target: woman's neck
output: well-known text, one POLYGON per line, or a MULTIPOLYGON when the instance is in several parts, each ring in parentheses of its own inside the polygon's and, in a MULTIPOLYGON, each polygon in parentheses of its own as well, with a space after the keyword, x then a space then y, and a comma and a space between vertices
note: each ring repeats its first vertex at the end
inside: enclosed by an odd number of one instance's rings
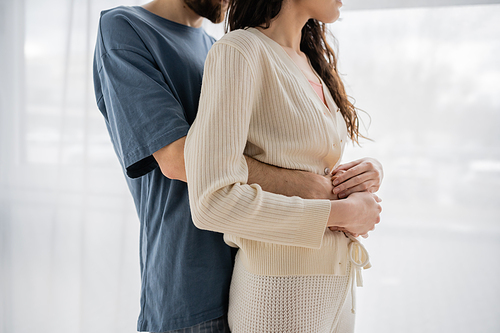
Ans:
POLYGON ((303 27, 307 22, 309 18, 306 14, 300 12, 300 10, 291 2, 285 2, 278 16, 271 21, 269 28, 265 29, 258 27, 261 32, 282 46, 282 47, 291 49, 297 53, 300 54, 301 31, 303 27))

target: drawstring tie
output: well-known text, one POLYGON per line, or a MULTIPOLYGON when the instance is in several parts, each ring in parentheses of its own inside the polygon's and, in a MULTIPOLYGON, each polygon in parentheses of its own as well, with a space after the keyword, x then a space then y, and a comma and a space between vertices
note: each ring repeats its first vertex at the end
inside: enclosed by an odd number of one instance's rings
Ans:
POLYGON ((369 256, 367 251, 363 245, 356 239, 354 237, 350 236, 351 241, 348 246, 348 254, 351 265, 350 272, 350 280, 349 282, 351 289, 352 304, 351 311, 354 314, 356 310, 356 300, 355 293, 356 287, 363 287, 362 268, 367 269, 371 267, 369 260, 369 256))

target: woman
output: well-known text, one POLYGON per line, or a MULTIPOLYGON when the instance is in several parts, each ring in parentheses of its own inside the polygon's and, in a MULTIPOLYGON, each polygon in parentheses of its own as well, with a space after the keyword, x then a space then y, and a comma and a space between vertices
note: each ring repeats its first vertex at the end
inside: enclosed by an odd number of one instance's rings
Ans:
POLYGON ((228 317, 232 332, 353 332, 354 315, 349 311, 354 308, 352 290, 357 276, 360 285, 359 268, 369 266, 366 251, 350 234, 365 235, 378 223, 380 210, 379 198, 367 191, 353 193, 343 200, 309 200, 264 192, 260 186, 247 184, 248 172, 244 154, 260 161, 284 168, 302 170, 328 175, 338 164, 348 137, 356 143, 359 135, 357 113, 348 100, 341 81, 335 69, 335 56, 326 42, 324 23, 334 22, 339 16, 340 1, 325 0, 232 0, 228 18, 231 31, 212 47, 206 62, 198 115, 187 137, 185 150, 186 168, 193 219, 197 227, 224 233, 225 243, 238 248, 231 286, 228 317))

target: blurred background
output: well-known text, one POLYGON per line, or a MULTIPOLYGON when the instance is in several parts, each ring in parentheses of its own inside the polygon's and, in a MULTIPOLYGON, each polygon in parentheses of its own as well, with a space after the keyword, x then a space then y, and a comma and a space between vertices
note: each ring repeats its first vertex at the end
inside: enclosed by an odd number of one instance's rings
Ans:
MULTIPOLYGON (((349 93, 369 116, 363 116, 366 132, 374 141, 364 141, 361 148, 349 146, 344 161, 366 156, 377 157, 385 166, 385 178, 380 194, 383 200, 382 222, 365 242, 374 267, 364 272, 365 288, 358 288, 357 333, 443 333, 500 333, 500 76, 500 1, 459 1, 445 0, 395 1, 345 0, 340 20, 329 26, 339 43, 339 66, 349 93)), ((120 5, 141 5, 148 1, 126 0, 0 0, 0 333, 135 332, 139 306, 139 226, 133 203, 93 95, 91 65, 100 11, 120 5)), ((224 27, 204 22, 205 29, 216 38, 222 37, 224 27)))

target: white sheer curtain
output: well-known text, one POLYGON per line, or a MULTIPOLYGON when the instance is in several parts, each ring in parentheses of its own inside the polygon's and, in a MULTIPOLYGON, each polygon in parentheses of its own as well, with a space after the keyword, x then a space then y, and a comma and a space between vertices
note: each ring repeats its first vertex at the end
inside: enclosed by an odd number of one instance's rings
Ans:
MULTIPOLYGON (((2 135, 1 184, 2 289, 0 332, 134 332, 139 307, 138 224, 133 205, 93 96, 92 73, 92 56, 100 10, 120 5, 120 1, 63 0, 26 1, 11 0, 3 3, 2 14, 8 20, 2 22, 2 69, 6 74, 1 76, 2 89, 1 130, 2 135)), ((140 2, 128 1, 132 5, 140 2)))
MULTIPOLYGON (((500 52, 500 5, 450 6, 401 9, 421 6, 424 2, 370 1, 346 1, 341 21, 331 26, 340 43, 340 70, 344 73, 349 92, 372 117, 368 135, 376 141, 364 143, 363 149, 353 148, 346 155, 347 160, 369 154, 384 162, 386 177, 381 195, 384 200, 383 222, 366 242, 374 267, 365 272, 365 288, 359 290, 357 332, 500 332, 500 288, 497 283, 500 270, 497 266, 500 252, 500 196, 497 189, 500 184, 500 64, 497 59, 500 52)), ((139 308, 138 222, 132 201, 93 96, 91 65, 99 11, 122 4, 135 5, 145 1, 87 0, 0 0, 0 333, 40 332, 134 332, 139 308)), ((442 0, 425 3, 440 6, 474 2, 442 0)), ((222 34, 222 27, 205 24, 206 28, 217 38, 222 34)))
POLYGON ((357 332, 489 332, 500 332, 500 288, 497 283, 500 270, 495 263, 500 261, 500 195, 498 191, 500 183, 500 63, 497 56, 500 50, 500 5, 479 5, 401 9, 344 11, 341 21, 331 26, 340 43, 340 71, 344 73, 350 94, 357 99, 357 105, 369 113, 372 120, 368 135, 376 141, 365 143, 363 149, 347 150, 346 159, 365 155, 376 156, 384 163, 386 175, 385 183, 380 193, 383 200, 382 222, 365 243, 371 254, 373 268, 365 272, 365 287, 359 290, 357 332))

